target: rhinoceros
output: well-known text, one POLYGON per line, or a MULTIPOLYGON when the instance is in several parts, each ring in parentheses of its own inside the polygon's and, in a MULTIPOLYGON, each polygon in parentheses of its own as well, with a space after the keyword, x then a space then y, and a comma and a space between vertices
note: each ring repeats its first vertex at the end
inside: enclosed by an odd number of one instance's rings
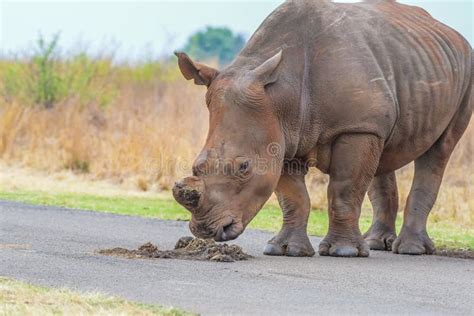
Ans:
POLYGON ((388 0, 368 1, 353 4, 308 0, 286 1, 267 17, 232 63, 221 71, 192 60, 186 53, 177 52, 179 68, 185 78, 207 87, 206 101, 210 116, 208 136, 203 149, 194 162, 191 176, 176 182, 173 191, 175 199, 192 213, 190 232, 199 237, 227 241, 238 237, 275 191, 283 213, 283 224, 279 233, 269 241, 264 250, 265 255, 311 256, 315 253, 307 234, 310 200, 305 183, 305 175, 312 166, 329 175, 328 196, 329 225, 327 234, 319 245, 319 254, 323 256, 350 257, 367 257, 370 249, 389 250, 399 254, 430 254, 435 251, 426 229, 427 217, 435 202, 449 157, 468 125, 472 114, 472 49, 467 40, 454 30, 436 20, 423 9, 388 0), (398 205, 398 197, 395 171, 413 161, 415 166, 413 183, 405 207, 402 228, 397 238, 395 227, 398 205), (367 191, 374 210, 373 222, 369 230, 362 236, 358 222, 364 197, 367 191))

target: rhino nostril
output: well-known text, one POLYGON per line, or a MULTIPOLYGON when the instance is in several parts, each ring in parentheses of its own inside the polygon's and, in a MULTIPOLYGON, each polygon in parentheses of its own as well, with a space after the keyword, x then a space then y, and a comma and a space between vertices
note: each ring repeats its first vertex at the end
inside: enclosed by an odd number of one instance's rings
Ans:
POLYGON ((233 230, 234 221, 232 220, 230 223, 223 226, 222 227, 220 231, 221 232, 219 237, 220 241, 225 241, 230 240, 233 234, 232 230, 233 230))
POLYGON ((224 234, 225 232, 230 230, 234 223, 232 222, 229 224, 224 226, 223 229, 224 234))

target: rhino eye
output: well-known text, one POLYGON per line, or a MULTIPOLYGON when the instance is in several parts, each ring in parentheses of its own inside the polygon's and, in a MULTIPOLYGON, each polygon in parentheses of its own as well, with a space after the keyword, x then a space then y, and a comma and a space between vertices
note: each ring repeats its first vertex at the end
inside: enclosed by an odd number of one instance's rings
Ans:
POLYGON ((241 163, 239 167, 239 172, 242 173, 246 173, 244 172, 248 171, 250 163, 248 162, 250 161, 246 161, 242 163, 241 163))

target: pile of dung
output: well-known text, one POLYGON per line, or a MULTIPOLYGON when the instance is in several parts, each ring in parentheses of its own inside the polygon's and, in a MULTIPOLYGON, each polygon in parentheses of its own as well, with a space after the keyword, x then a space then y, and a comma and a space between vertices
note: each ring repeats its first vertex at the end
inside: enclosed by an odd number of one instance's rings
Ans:
POLYGON ((149 242, 141 246, 135 250, 131 250, 123 248, 116 248, 99 250, 97 253, 104 255, 125 257, 130 259, 137 258, 148 258, 153 259, 157 258, 168 259, 196 260, 203 261, 230 262, 245 260, 251 257, 243 251, 241 247, 235 245, 219 244, 212 240, 206 239, 207 240, 190 237, 182 237, 177 242, 173 250, 159 250, 158 247, 149 242))

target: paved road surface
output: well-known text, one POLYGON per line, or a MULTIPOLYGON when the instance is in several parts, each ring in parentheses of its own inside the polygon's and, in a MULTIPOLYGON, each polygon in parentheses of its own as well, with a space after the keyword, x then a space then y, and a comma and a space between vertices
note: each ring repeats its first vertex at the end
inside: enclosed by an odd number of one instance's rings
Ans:
MULTIPOLYGON (((350 259, 321 257, 305 258, 268 257, 262 255, 262 249, 271 235, 260 231, 248 231, 235 242, 257 258, 239 263, 222 263, 168 260, 133 260, 95 255, 93 250, 118 246, 134 248, 149 240, 163 248, 171 249, 178 238, 189 234, 186 223, 166 221, 58 208, 31 206, 24 204, 0 201, 0 275, 51 287, 67 287, 78 290, 99 291, 142 302, 170 305, 203 314, 269 314, 362 313, 387 313, 474 314, 474 261, 431 256, 421 257, 399 256, 388 253, 372 252, 370 257, 350 259)), ((313 246, 317 247, 319 238, 312 238, 313 246)))

